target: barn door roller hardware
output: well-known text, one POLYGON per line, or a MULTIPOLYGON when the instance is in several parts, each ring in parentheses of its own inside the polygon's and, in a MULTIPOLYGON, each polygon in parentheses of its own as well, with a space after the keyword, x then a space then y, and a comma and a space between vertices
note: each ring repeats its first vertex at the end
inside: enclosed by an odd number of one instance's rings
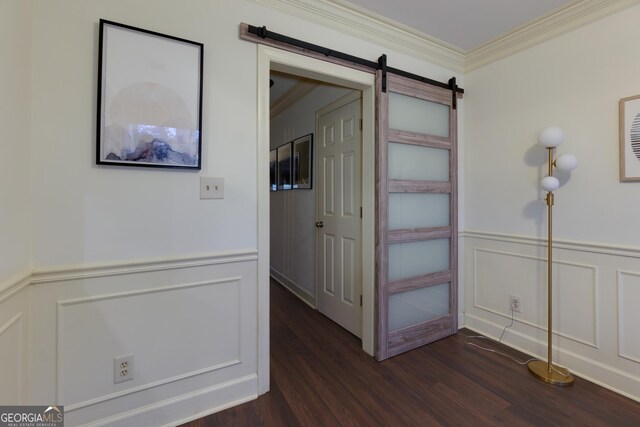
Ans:
POLYGON ((386 80, 387 73, 391 73, 438 87, 452 90, 452 108, 457 109, 457 94, 463 94, 465 90, 457 86, 455 77, 452 77, 447 83, 441 82, 388 66, 386 54, 381 55, 377 62, 372 61, 304 41, 270 31, 265 26, 259 27, 250 25, 246 25, 246 32, 260 39, 267 39, 292 46, 305 51, 317 53, 325 56, 334 58, 374 70, 382 70, 383 77, 382 86, 383 92, 386 92, 387 84, 386 80))

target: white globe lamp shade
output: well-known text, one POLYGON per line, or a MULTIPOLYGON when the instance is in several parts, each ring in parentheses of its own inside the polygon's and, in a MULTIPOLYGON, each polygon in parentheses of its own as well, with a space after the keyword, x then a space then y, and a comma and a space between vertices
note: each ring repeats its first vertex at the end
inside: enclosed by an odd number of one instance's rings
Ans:
POLYGON ((578 165, 578 161, 576 157, 570 154, 564 154, 555 159, 555 165, 558 170, 568 172, 574 170, 578 165))
POLYGON ((544 190, 548 192, 552 192, 556 190, 560 185, 559 180, 552 176, 547 176, 540 181, 540 185, 544 190))
POLYGON ((547 127, 540 132, 538 136, 538 143, 542 146, 546 148, 554 148, 560 145, 564 140, 565 135, 562 129, 558 127, 547 127))

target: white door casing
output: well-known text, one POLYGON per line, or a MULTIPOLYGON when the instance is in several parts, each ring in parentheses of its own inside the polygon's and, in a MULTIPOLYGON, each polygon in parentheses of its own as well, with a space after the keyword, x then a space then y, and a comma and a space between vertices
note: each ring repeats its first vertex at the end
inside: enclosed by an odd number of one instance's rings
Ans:
POLYGON ((361 257, 362 244, 361 207, 362 192, 361 173, 361 91, 355 91, 317 112, 317 201, 316 206, 317 252, 317 305, 319 311, 358 337, 362 337, 362 315, 361 298, 362 280, 361 257))
POLYGON ((362 200, 364 215, 362 221, 364 233, 362 234, 363 320, 362 349, 370 355, 374 355, 374 304, 374 248, 375 172, 374 168, 375 152, 373 143, 375 135, 375 79, 373 74, 292 52, 263 45, 258 45, 258 77, 257 82, 258 92, 258 131, 257 138, 258 154, 256 166, 258 170, 257 237, 258 261, 258 290, 257 294, 258 316, 258 348, 257 361, 258 393, 263 394, 269 390, 269 286, 270 282, 269 269, 269 206, 270 192, 268 188, 269 182, 269 110, 270 88, 269 84, 270 72, 274 70, 353 88, 362 92, 363 118, 362 176, 363 182, 362 200))

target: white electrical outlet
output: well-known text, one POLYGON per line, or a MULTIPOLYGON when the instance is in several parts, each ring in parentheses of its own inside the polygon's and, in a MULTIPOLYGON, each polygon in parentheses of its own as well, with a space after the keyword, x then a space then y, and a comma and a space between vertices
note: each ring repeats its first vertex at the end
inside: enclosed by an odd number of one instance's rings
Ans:
POLYGON ((114 358, 114 383, 119 383, 125 381, 134 379, 134 370, 135 366, 134 361, 134 354, 129 355, 121 356, 114 358))
POLYGON ((522 313, 522 302, 521 297, 513 295, 510 295, 510 311, 512 310, 515 312, 522 313))

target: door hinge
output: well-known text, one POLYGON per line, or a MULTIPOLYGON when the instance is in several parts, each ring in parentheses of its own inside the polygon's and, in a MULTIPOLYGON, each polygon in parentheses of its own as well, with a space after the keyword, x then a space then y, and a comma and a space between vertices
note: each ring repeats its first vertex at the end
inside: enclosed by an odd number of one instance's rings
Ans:
POLYGON ((362 308, 363 302, 363 297, 361 293, 360 298, 360 305, 362 308))
POLYGON ((363 119, 360 119, 360 131, 364 130, 363 129, 363 119))
POLYGON ((360 210, 360 218, 363 218, 363 209, 361 205, 360 210))

